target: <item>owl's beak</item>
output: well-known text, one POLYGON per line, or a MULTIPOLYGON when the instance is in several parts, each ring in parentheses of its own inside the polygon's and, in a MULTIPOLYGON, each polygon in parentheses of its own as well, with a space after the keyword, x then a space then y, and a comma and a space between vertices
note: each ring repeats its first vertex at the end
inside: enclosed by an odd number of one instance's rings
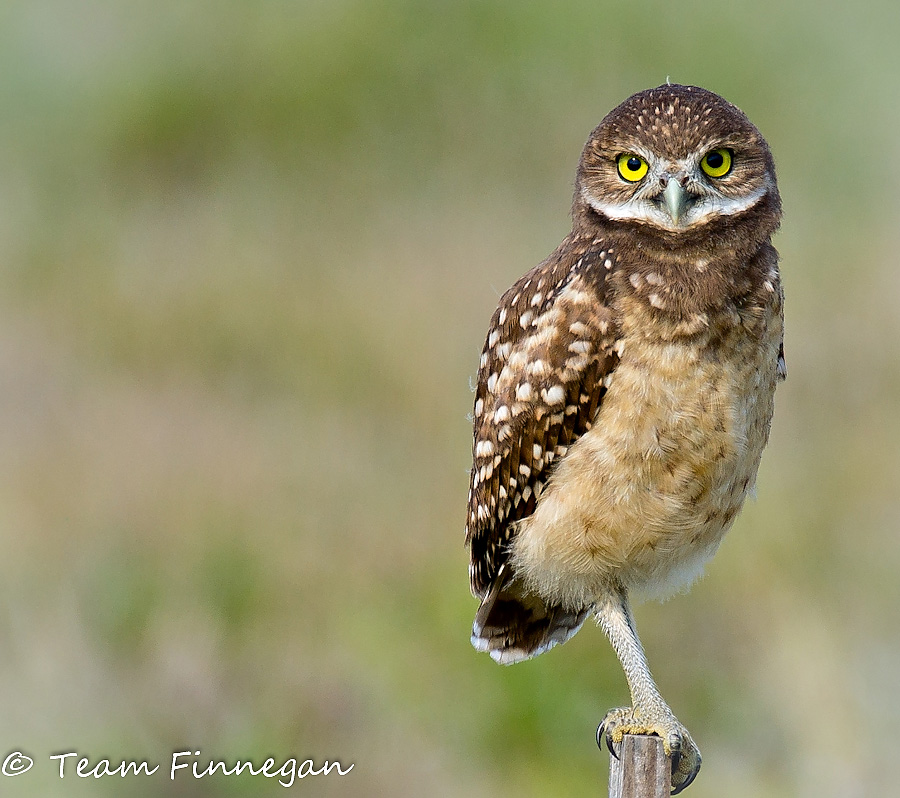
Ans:
POLYGON ((679 222, 688 206, 690 197, 688 193, 681 184, 680 180, 676 177, 669 177, 663 193, 663 202, 668 213, 674 225, 678 226, 679 222))

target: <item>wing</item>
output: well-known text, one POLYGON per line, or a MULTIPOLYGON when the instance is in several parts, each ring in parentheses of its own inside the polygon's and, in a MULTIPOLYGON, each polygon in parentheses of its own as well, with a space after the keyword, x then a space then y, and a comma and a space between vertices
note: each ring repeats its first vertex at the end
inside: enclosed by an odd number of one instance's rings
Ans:
POLYGON ((483 599, 507 559, 518 521, 532 514, 556 462, 565 455, 569 446, 590 428, 618 358, 613 349, 616 338, 615 316, 606 303, 607 278, 616 259, 594 241, 584 245, 569 237, 551 257, 523 277, 504 294, 492 318, 479 369, 474 412, 473 465, 468 503, 466 542, 470 549, 470 580, 473 593, 483 599))

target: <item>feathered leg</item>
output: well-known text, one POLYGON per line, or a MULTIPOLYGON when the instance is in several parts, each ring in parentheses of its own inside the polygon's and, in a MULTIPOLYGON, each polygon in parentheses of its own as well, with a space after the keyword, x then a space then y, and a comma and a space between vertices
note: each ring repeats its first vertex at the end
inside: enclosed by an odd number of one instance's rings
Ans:
POLYGON ((662 738, 666 754, 672 758, 672 795, 679 793, 693 781, 700 769, 701 759, 699 751, 685 728, 680 723, 663 699, 651 675, 644 651, 637 635, 625 588, 619 587, 595 605, 594 611, 602 628, 612 644, 623 667, 631 695, 632 707, 610 710, 601 723, 597 731, 598 745, 604 739, 613 756, 618 756, 614 746, 620 744, 625 734, 654 734, 662 738))

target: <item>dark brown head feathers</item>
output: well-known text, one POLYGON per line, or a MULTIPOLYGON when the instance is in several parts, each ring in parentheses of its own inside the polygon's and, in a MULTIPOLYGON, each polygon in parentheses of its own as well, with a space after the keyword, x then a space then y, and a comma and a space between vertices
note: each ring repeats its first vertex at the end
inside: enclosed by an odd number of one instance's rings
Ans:
POLYGON ((589 136, 578 167, 573 211, 576 227, 603 225, 609 221, 644 225, 650 233, 679 246, 691 238, 690 233, 714 218, 724 233, 749 218, 749 230, 768 236, 779 226, 781 207, 773 159, 765 139, 740 109, 714 93, 698 87, 667 84, 635 94, 613 109, 589 136), (668 175, 676 173, 685 184, 689 201, 697 212, 692 220, 689 215, 678 229, 673 229, 666 218, 653 213, 660 204, 668 175), (728 150, 733 160, 731 170, 723 178, 709 178, 699 169, 702 156, 718 149, 728 150), (617 157, 632 152, 649 163, 648 177, 636 184, 624 180, 617 170, 617 157))

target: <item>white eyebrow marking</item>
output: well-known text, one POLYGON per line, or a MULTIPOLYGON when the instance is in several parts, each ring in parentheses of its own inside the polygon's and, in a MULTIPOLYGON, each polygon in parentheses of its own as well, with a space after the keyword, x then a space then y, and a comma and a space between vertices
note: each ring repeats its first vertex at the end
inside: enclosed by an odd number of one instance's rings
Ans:
POLYGON ((608 202, 600 200, 588 193, 587 188, 582 188, 582 197, 594 210, 612 220, 621 221, 628 220, 641 221, 666 230, 676 232, 684 230, 713 216, 721 215, 728 216, 737 214, 749 209, 758 203, 767 193, 770 188, 768 180, 755 190, 742 197, 732 198, 712 195, 701 197, 692 208, 685 213, 681 224, 674 226, 668 214, 647 199, 638 196, 623 202, 608 202))

